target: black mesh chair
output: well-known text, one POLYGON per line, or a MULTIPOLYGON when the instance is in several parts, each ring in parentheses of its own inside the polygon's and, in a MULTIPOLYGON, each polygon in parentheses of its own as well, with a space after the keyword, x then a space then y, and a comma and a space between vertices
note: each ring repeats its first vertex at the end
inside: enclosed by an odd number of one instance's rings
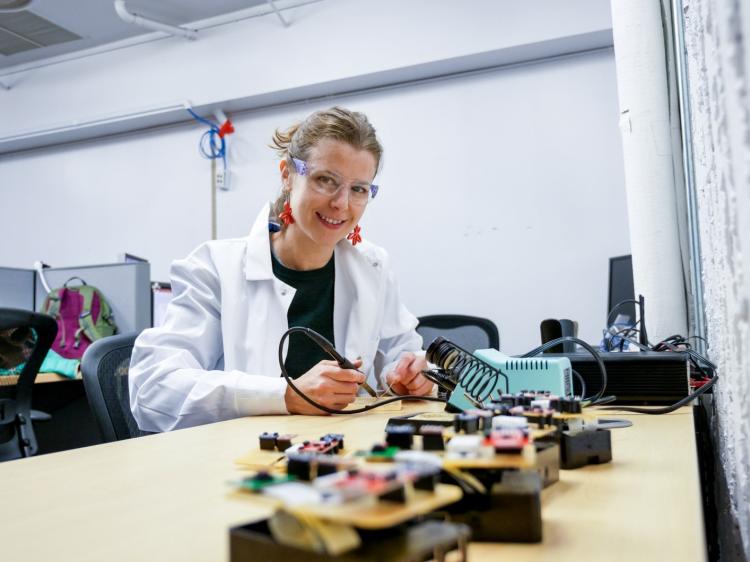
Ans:
POLYGON ((139 429, 130 409, 129 399, 128 376, 130 360, 137 333, 106 337, 96 341, 87 349, 82 359, 81 367, 87 398, 104 441, 109 442, 147 435, 139 429))
POLYGON ((417 331, 423 338, 423 346, 425 350, 436 336, 441 336, 472 353, 478 349, 486 349, 490 348, 499 349, 500 343, 499 332, 496 326, 491 320, 479 317, 460 315, 432 315, 420 317, 417 331))
POLYGON ((0 398, 0 461, 15 459, 34 455, 39 449, 32 421, 49 419, 49 415, 31 410, 32 394, 37 374, 57 335, 57 324, 52 317, 24 310, 0 308, 0 363, 6 368, 24 364, 13 390, 13 396, 0 398))

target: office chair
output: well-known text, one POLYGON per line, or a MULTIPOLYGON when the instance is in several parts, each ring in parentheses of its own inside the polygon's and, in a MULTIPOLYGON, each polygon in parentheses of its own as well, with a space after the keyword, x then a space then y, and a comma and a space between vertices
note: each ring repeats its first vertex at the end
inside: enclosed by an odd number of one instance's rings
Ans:
POLYGON ((460 315, 431 315, 418 318, 417 332, 423 337, 423 348, 426 349, 436 336, 441 336, 472 353, 478 349, 485 349, 490 348, 499 349, 500 343, 499 331, 496 326, 491 320, 479 317, 460 315))
POLYGON ((8 460, 31 456, 37 453, 38 445, 32 421, 49 420, 49 415, 31 410, 32 394, 37 374, 57 335, 57 323, 49 316, 20 309, 0 308, 0 332, 4 336, 0 350, 0 362, 6 367, 24 364, 14 389, 14 396, 10 398, 0 398, 0 461, 8 460))
POLYGON ((128 372, 133 346, 138 333, 132 333, 106 337, 96 341, 87 349, 82 359, 81 369, 88 402, 104 441, 109 442, 147 435, 139 429, 130 409, 128 381, 128 372))

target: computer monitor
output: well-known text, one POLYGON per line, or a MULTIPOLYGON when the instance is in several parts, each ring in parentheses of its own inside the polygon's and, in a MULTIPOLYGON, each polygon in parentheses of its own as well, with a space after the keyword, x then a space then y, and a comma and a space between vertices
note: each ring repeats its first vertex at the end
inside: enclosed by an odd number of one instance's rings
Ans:
MULTIPOLYGON (((635 299, 632 262, 632 255, 624 255, 626 256, 612 257, 609 261, 609 288, 607 313, 609 313, 616 304, 624 300, 631 299, 635 299)), ((617 312, 622 315, 628 316, 631 322, 635 322, 636 318, 636 309, 635 304, 630 303, 620 307, 617 312)), ((616 313, 612 319, 617 316, 616 313)))

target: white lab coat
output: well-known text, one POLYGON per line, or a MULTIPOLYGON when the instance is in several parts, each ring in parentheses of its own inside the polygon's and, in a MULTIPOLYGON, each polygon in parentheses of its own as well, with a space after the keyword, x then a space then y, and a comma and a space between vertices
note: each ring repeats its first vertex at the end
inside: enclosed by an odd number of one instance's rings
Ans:
MULTIPOLYGON (((171 269, 173 296, 162 326, 145 330, 136 340, 129 372, 130 406, 139 427, 146 431, 164 431, 250 415, 287 413, 284 397, 287 384, 280 374, 277 344, 288 327, 287 313, 296 290, 273 276, 268 227, 269 208, 267 204, 257 218, 247 238, 206 242, 184 259, 175 261, 171 269)), ((421 350, 422 340, 415 330, 417 320, 400 301, 397 287, 385 250, 365 241, 355 247, 345 240, 335 247, 334 334, 336 348, 351 360, 362 356, 363 368, 372 387, 386 387, 381 377, 392 368, 402 352, 421 350), (383 372, 375 374, 373 366, 376 353, 382 354, 383 372)))

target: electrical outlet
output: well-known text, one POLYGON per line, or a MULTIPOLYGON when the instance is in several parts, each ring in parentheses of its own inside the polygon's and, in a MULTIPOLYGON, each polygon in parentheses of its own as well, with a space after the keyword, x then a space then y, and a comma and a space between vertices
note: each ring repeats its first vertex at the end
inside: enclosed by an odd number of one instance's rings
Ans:
POLYGON ((224 190, 229 190, 230 173, 229 169, 225 169, 218 166, 215 173, 215 178, 216 188, 224 190))

